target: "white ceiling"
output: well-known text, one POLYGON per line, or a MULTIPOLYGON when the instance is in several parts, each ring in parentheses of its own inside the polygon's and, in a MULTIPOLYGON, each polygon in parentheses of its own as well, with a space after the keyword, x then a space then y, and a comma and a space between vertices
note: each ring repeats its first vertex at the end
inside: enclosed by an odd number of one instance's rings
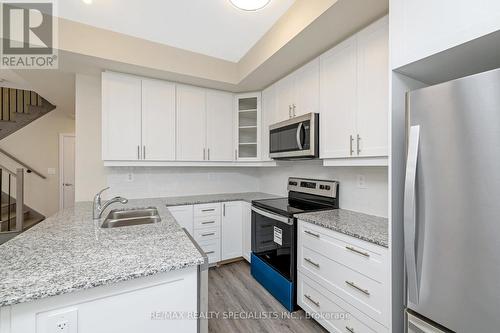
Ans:
POLYGON ((150 0, 146 1, 130 0, 93 0, 91 5, 86 4, 81 0, 66 0, 58 2, 58 16, 83 23, 191 51, 234 62, 238 62, 247 52, 254 45, 290 7, 295 0, 271 0, 268 6, 258 11, 252 12, 243 11, 236 8, 227 0, 150 0))

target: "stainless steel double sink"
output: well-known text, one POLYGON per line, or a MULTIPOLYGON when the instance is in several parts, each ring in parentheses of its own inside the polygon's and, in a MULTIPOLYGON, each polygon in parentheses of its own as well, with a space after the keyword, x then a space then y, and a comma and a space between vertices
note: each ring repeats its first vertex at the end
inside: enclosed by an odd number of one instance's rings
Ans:
POLYGON ((111 228, 137 225, 157 223, 161 221, 157 208, 153 207, 147 207, 149 208, 112 210, 107 216, 101 226, 103 228, 111 228))

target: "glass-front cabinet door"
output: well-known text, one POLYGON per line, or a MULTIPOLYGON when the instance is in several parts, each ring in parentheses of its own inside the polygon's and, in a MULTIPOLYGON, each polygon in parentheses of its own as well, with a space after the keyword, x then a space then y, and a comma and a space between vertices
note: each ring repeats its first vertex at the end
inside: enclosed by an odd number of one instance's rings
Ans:
POLYGON ((236 160, 260 160, 261 116, 261 93, 247 93, 245 94, 236 95, 236 103, 237 121, 236 136, 237 140, 235 154, 236 160))

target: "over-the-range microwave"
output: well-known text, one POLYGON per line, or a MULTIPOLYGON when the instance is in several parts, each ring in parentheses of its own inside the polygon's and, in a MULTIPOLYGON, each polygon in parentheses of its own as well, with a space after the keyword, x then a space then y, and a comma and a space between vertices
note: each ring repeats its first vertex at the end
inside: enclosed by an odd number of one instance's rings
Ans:
POLYGON ((271 125, 269 128, 270 132, 270 157, 274 159, 311 159, 319 157, 319 113, 310 113, 271 125))

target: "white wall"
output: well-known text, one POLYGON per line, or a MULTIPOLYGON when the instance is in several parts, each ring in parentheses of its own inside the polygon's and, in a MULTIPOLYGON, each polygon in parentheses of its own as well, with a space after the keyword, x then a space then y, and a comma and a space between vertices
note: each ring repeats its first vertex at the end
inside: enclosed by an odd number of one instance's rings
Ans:
POLYGON ((169 168, 165 167, 149 168, 117 168, 113 167, 108 169, 107 185, 111 187, 108 195, 120 195, 129 198, 140 198, 190 195, 245 192, 259 191, 259 174, 257 169, 251 168, 201 168, 197 167, 179 168, 169 168), (129 175, 132 175, 132 181, 129 181, 129 175))
POLYGON ((75 105, 76 125, 75 154, 75 201, 91 201, 95 193, 106 185, 106 170, 101 159, 101 80, 99 76, 90 76, 77 74, 75 81, 75 105))
POLYGON ((260 191, 268 193, 282 195, 286 195, 286 186, 288 177, 292 176, 317 179, 331 179, 340 181, 340 188, 339 192, 340 200, 339 204, 340 208, 352 210, 384 217, 388 217, 388 174, 387 167, 323 167, 320 161, 304 161, 302 162, 291 162, 281 163, 279 168, 260 169, 260 191), (357 183, 357 175, 364 175, 366 180, 366 188, 358 188, 357 183))

